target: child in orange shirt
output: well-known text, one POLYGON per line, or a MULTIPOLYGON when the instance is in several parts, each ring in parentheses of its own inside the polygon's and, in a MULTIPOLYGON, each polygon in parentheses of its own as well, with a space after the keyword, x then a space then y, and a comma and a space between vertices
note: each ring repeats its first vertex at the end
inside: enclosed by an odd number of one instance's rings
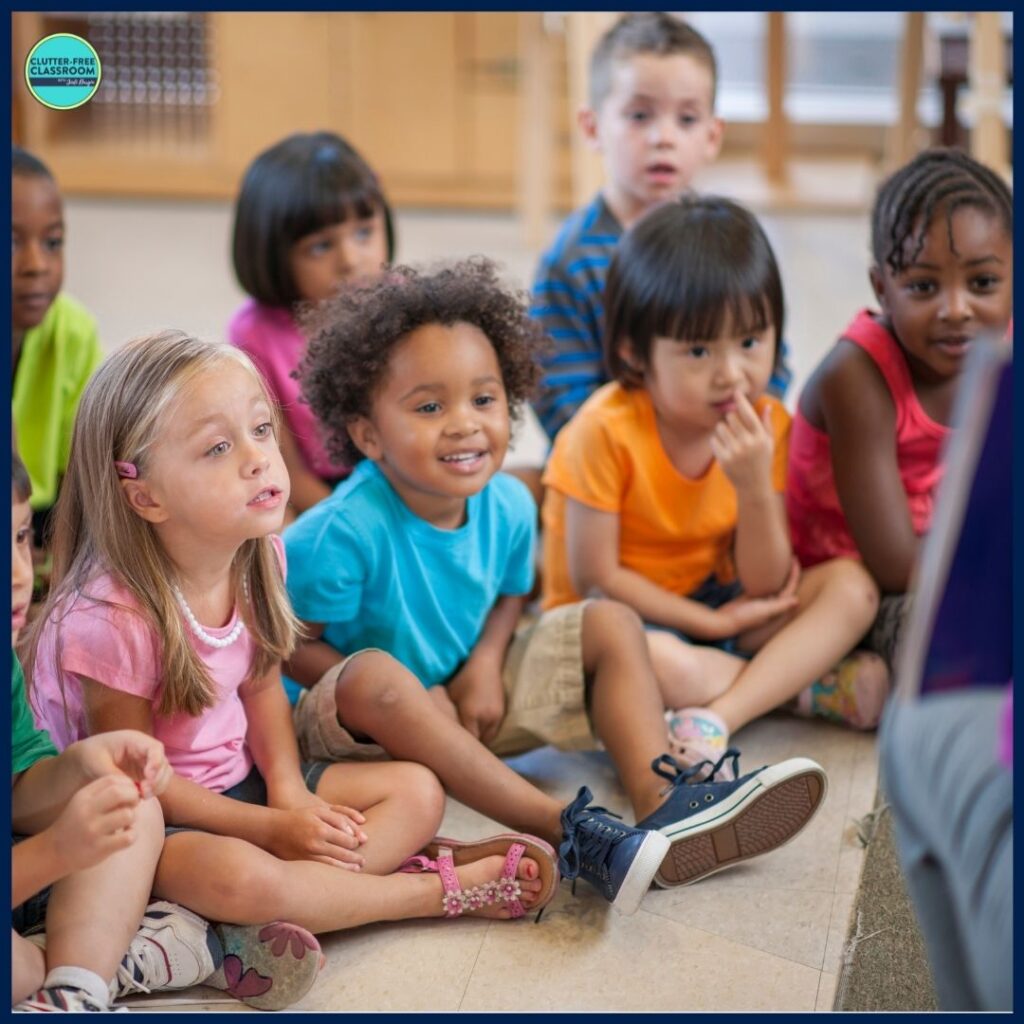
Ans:
MULTIPOLYGON (((666 707, 682 709, 670 715, 673 737, 685 764, 718 758, 737 728, 794 698, 855 647, 871 623, 878 605, 878 590, 862 565, 838 559, 800 574, 794 561, 783 502, 789 417, 779 401, 763 395, 776 361, 785 312, 780 276, 770 245, 752 214, 726 199, 686 197, 652 211, 625 235, 612 261, 607 287, 605 355, 614 380, 597 391, 558 435, 544 478, 544 605, 545 609, 599 593, 636 609, 648 626, 648 644, 666 707)), ((851 673, 887 685, 886 667, 876 655, 858 654, 851 673)))

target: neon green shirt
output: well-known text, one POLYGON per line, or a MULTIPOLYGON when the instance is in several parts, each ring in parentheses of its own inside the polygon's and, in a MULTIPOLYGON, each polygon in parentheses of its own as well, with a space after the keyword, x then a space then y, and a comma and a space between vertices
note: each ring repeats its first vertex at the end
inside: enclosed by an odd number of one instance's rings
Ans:
POLYGON ((12 775, 25 771, 42 758, 57 756, 58 752, 46 731, 36 728, 26 697, 23 671, 16 655, 12 649, 11 729, 12 733, 12 775))
POLYGON ((74 418, 83 388, 103 358, 94 318, 83 306, 65 294, 59 294, 38 326, 25 332, 13 385, 12 408, 15 445, 28 471, 33 489, 31 504, 33 509, 50 508, 56 500, 59 482, 67 467, 74 418))

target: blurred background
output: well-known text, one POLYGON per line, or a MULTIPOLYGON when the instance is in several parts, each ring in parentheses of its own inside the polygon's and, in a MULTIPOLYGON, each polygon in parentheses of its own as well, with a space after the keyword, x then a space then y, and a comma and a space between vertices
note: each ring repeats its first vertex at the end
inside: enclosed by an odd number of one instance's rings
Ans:
MULTIPOLYGON (((54 170, 68 206, 67 287, 95 313, 107 348, 153 326, 172 324, 217 337, 243 297, 230 270, 229 241, 233 199, 245 166, 263 148, 292 132, 327 128, 348 137, 378 173, 398 216, 398 260, 419 261, 483 252, 500 260, 517 283, 528 286, 538 256, 566 211, 588 200, 602 183, 599 159, 581 144, 574 117, 585 93, 586 55, 615 12, 433 12, 429 13, 43 12, 12 14, 13 140, 37 153, 54 170), (87 38, 100 55, 104 77, 94 99, 74 111, 51 111, 29 97, 22 73, 28 49, 45 35, 64 30, 87 38)), ((723 154, 697 184, 748 203, 761 217, 779 253, 792 312, 789 327, 797 377, 792 392, 856 307, 867 302, 867 214, 878 178, 930 143, 960 145, 1009 176, 1012 129, 1012 14, 995 12, 683 12, 711 42, 719 59, 718 113, 727 121, 723 154)))

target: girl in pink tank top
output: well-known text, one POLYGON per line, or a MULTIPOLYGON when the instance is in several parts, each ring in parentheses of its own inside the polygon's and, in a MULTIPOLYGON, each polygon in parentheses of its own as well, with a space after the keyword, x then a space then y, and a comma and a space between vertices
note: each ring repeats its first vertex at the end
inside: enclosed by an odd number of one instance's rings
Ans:
POLYGON ((971 344, 980 334, 1004 335, 1012 314, 1012 195, 1000 177, 959 151, 935 148, 924 152, 880 185, 872 216, 872 264, 869 274, 880 312, 861 310, 814 372, 801 395, 791 434, 786 499, 795 553, 805 567, 839 555, 861 558, 884 594, 900 596, 885 601, 866 645, 891 661, 920 538, 929 528, 956 385, 971 344))

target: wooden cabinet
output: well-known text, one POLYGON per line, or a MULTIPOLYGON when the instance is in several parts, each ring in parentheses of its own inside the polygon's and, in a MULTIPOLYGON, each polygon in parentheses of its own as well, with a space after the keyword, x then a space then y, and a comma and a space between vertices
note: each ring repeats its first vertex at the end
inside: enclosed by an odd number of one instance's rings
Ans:
MULTIPOLYGON (((247 164, 257 152, 290 132, 326 128, 340 132, 365 154, 396 204, 511 208, 516 202, 519 162, 521 70, 517 13, 224 12, 214 13, 90 15, 13 13, 14 128, 19 141, 48 161, 67 193, 231 197, 247 164), (54 31, 72 31, 91 39, 104 62, 104 94, 77 111, 59 112, 42 107, 29 96, 22 73, 26 53, 39 38, 54 31), (206 82, 202 97, 160 87, 163 80, 192 76, 206 82), (181 36, 208 65, 205 72, 175 65, 181 36), (149 59, 170 61, 154 73, 149 59)), ((553 122, 558 125, 552 181, 556 201, 569 200, 569 122, 564 59, 557 60, 552 87, 553 122)))

